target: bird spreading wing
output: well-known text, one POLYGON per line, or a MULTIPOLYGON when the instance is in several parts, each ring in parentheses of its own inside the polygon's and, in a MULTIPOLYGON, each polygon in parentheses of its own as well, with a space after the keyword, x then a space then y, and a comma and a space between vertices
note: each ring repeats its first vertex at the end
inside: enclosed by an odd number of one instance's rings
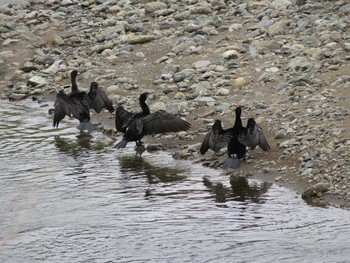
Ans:
POLYGON ((115 120, 115 124, 117 131, 125 133, 126 132, 127 124, 132 116, 136 115, 126 110, 121 106, 119 106, 116 110, 115 120))
POLYGON ((142 128, 141 129, 144 135, 151 135, 160 133, 173 132, 185 131, 191 128, 191 124, 177 116, 176 116, 165 111, 161 110, 148 115, 143 118, 137 121, 142 122, 142 127, 138 127, 138 129, 142 128))
POLYGON ((218 152, 219 150, 227 145, 233 135, 231 131, 232 131, 232 127, 231 129, 225 129, 227 130, 222 129, 221 122, 220 120, 216 120, 213 125, 211 130, 206 134, 204 138, 200 148, 200 152, 201 154, 205 154, 211 148, 214 152, 218 152))
POLYGON ((75 103, 72 98, 65 94, 63 90, 62 90, 57 93, 56 98, 54 104, 55 109, 54 114, 53 127, 58 127, 60 121, 66 116, 78 118, 81 114, 82 112, 82 108, 78 107, 75 103))
POLYGON ((238 137, 239 141, 243 144, 250 147, 252 150, 256 148, 259 144, 259 147, 264 151, 269 151, 270 147, 264 134, 262 129, 256 122, 254 118, 249 118, 247 122, 246 131, 246 133, 238 137))
POLYGON ((110 112, 112 113, 114 110, 112 103, 107 96, 103 89, 98 86, 98 83, 94 82, 92 82, 90 87, 90 91, 88 92, 88 96, 90 100, 90 107, 93 109, 98 113, 104 108, 105 108, 110 112))
POLYGON ((146 135, 151 135, 160 133, 184 131, 188 130, 191 126, 188 122, 176 116, 165 111, 158 111, 151 114, 148 106, 146 102, 147 97, 150 93, 145 92, 140 95, 139 100, 140 106, 142 111, 138 113, 131 113, 127 111, 122 107, 118 107, 116 111, 116 116, 115 121, 116 129, 124 133, 122 140, 117 143, 114 147, 120 149, 118 148, 123 148, 131 141, 135 141, 137 146, 140 146, 142 144, 141 139, 146 135))

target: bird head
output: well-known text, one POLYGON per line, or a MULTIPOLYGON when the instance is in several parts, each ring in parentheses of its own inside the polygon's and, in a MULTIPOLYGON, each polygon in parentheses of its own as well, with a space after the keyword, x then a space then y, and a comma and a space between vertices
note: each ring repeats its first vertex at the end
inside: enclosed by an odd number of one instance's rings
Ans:
POLYGON ((139 99, 143 101, 145 101, 150 93, 148 92, 144 92, 140 95, 139 99))
POLYGON ((233 103, 232 105, 231 103, 230 109, 231 109, 234 110, 232 109, 237 110, 235 109, 239 108, 243 109, 245 106, 238 104, 233 103))
POLYGON ((247 122, 247 126, 251 125, 255 125, 256 123, 254 118, 249 118, 247 122))
POLYGON ((91 89, 97 89, 98 87, 98 83, 96 82, 91 82, 91 87, 90 85, 91 89))
POLYGON ((218 125, 217 124, 221 125, 221 120, 218 120, 218 119, 214 121, 214 125, 218 125))
POLYGON ((221 120, 217 120, 219 119, 215 120, 212 126, 213 129, 220 128, 222 127, 222 123, 221 120))
POLYGON ((71 71, 71 78, 75 78, 78 74, 78 71, 75 69, 71 71))
POLYGON ((235 110, 236 114, 243 112, 242 111, 242 107, 239 105, 238 105, 235 110))

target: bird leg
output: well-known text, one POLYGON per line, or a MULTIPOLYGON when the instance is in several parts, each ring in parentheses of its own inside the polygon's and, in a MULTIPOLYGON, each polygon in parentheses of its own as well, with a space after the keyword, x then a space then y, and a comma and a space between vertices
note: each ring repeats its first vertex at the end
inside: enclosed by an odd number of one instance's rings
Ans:
POLYGON ((134 150, 135 148, 136 154, 137 156, 138 154, 140 158, 142 154, 146 149, 143 143, 143 141, 142 143, 139 139, 139 141, 136 141, 136 144, 134 150))

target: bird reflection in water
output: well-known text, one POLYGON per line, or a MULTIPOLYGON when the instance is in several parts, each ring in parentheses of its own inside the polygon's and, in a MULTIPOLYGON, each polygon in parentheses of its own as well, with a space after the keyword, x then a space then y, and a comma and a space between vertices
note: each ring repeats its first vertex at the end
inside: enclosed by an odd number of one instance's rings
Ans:
POLYGON ((150 163, 146 160, 137 156, 124 156, 119 159, 120 172, 127 175, 141 175, 145 174, 147 178, 149 184, 165 183, 169 183, 183 180, 185 177, 182 170, 166 167, 157 166, 150 163))
POLYGON ((59 136, 55 136, 54 139, 54 143, 60 152, 70 155, 75 157, 81 154, 83 148, 84 149, 91 150, 91 139, 94 137, 87 133, 82 133, 78 135, 77 134, 77 139, 73 140, 65 138, 63 138, 59 136))
POLYGON ((217 183, 213 183, 206 177, 203 178, 203 184, 212 192, 216 202, 219 203, 224 203, 231 200, 242 202, 249 201, 255 203, 263 203, 265 198, 261 198, 268 190, 272 184, 265 182, 256 182, 250 183, 247 178, 240 176, 234 176, 234 175, 230 177, 230 183, 231 187, 225 187, 221 182, 217 183))
POLYGON ((62 164, 61 170, 70 170, 72 171, 66 175, 72 175, 77 176, 77 180, 84 182, 87 177, 87 170, 85 166, 86 162, 84 157, 92 148, 91 140, 93 137, 88 133, 81 133, 75 137, 77 139, 65 138, 58 136, 54 136, 54 143, 60 153, 65 154, 61 156, 64 160, 62 164))

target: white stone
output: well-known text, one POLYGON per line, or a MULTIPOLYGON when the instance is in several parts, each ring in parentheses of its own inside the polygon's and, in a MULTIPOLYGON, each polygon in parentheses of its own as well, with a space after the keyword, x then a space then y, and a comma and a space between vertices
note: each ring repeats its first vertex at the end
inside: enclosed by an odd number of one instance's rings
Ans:
POLYGON ((226 59, 235 59, 239 57, 239 53, 235 50, 227 50, 229 51, 225 51, 223 54, 223 58, 226 59))

